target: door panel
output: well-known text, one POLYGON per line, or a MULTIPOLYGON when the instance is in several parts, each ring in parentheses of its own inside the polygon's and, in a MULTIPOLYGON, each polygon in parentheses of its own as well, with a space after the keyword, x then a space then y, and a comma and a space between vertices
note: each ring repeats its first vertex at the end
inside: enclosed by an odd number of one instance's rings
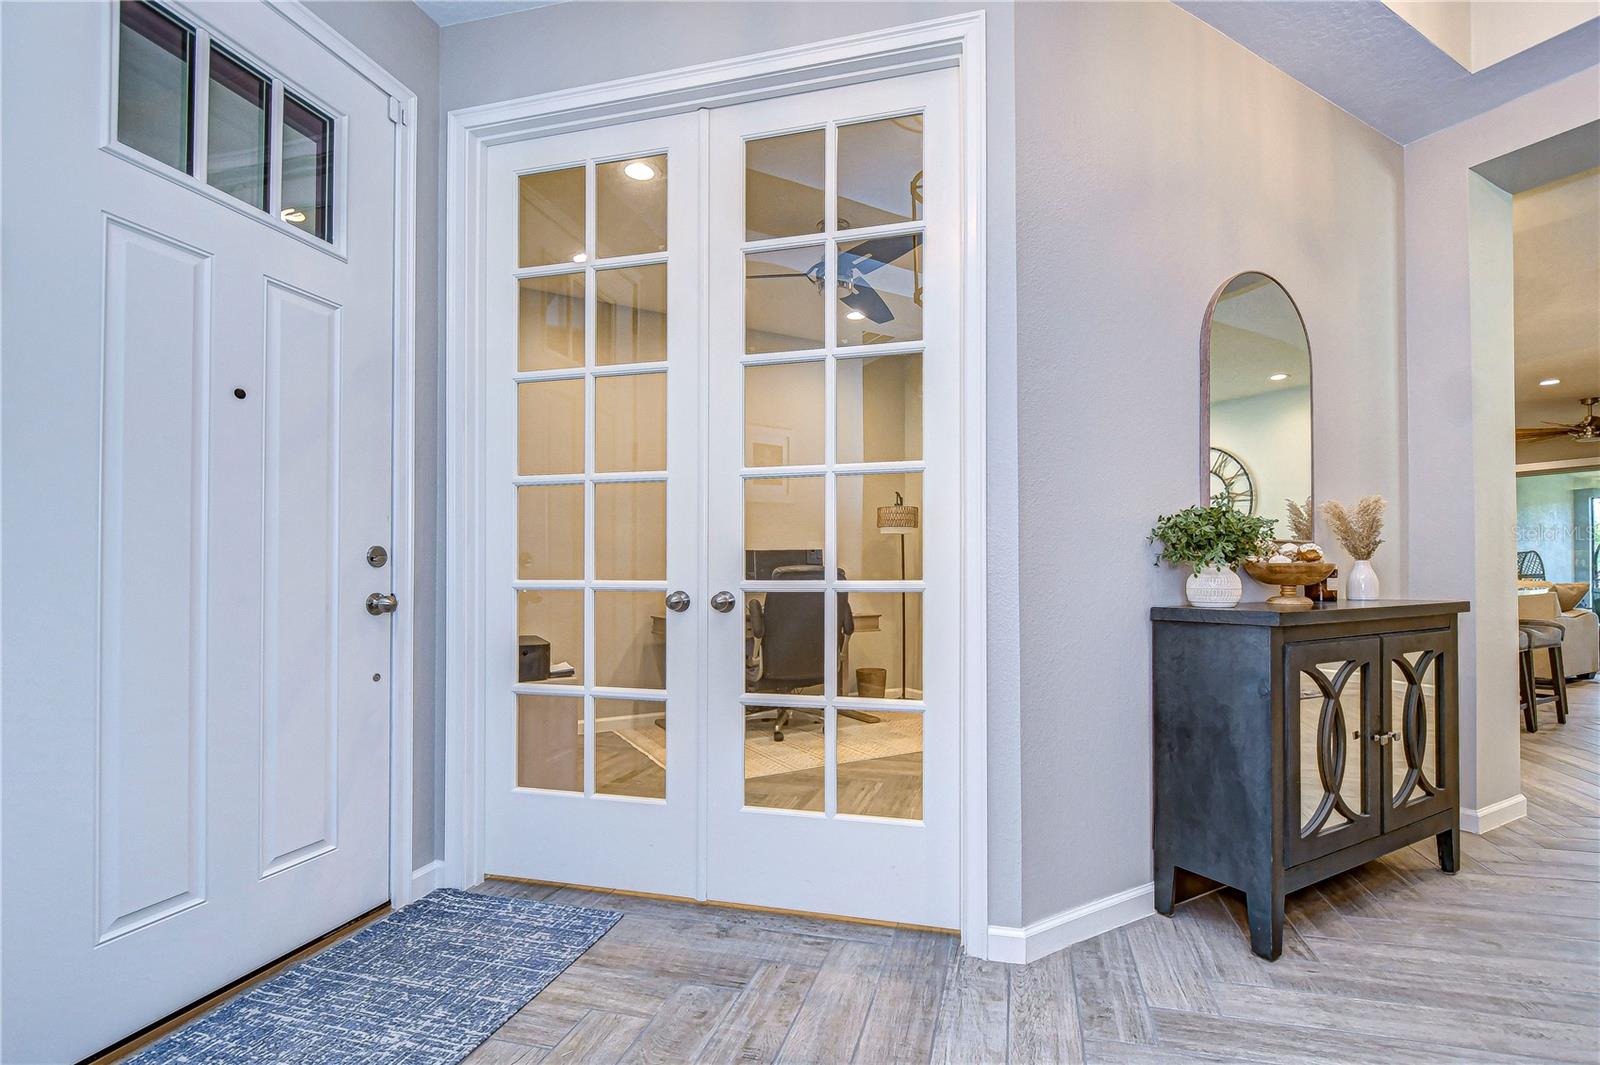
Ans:
POLYGON ((485 784, 487 873, 687 896, 697 895, 699 626, 705 611, 698 580, 699 482, 698 119, 689 115, 495 147, 490 153, 489 295, 487 589, 489 603, 485 784), (682 613, 667 609, 668 592, 686 590, 694 607, 682 613))
POLYGON ((3 6, 5 156, 50 164, 7 169, 5 267, 4 320, 4 739, 4 1060, 78 1060, 387 900, 390 619, 367 614, 364 597, 391 584, 364 556, 390 539, 395 134, 386 96, 266 4, 247 3, 172 10, 224 42, 247 42, 257 60, 337 113, 340 174, 363 195, 343 213, 342 256, 234 200, 224 204, 102 144, 116 10, 104 4, 3 6))
POLYGON ((1387 831, 1453 807, 1458 786, 1456 778, 1456 737, 1454 729, 1455 671, 1448 630, 1383 636, 1382 655, 1386 679, 1383 692, 1383 736, 1389 742, 1381 744, 1384 831, 1387 831))
POLYGON ((1377 801, 1380 770, 1369 735, 1380 718, 1380 647, 1376 637, 1290 643, 1286 648, 1284 727, 1286 864, 1294 865, 1377 835, 1381 822, 1377 801))
POLYGON ((709 588, 733 596, 734 608, 708 622, 706 893, 712 899, 946 927, 957 925, 957 505, 959 239, 953 72, 940 72, 744 105, 711 115, 709 588))

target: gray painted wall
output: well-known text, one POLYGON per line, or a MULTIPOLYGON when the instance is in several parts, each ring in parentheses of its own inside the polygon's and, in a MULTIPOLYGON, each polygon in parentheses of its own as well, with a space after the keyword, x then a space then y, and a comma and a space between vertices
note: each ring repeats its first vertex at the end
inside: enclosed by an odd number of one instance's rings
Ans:
MULTIPOLYGON (((990 9, 989 155, 990 855, 991 922, 1022 925, 1149 880, 1148 606, 1181 600, 1181 575, 1151 568, 1144 537, 1156 514, 1194 502, 1198 440, 1198 332, 1214 287, 1239 270, 1262 269, 1283 280, 1305 312, 1316 366, 1319 499, 1379 492, 1394 500, 1399 524, 1399 277, 1401 149, 1181 10, 1166 4, 1032 4, 990 9)), ((440 92, 446 110, 945 15, 959 4, 567 4, 443 30, 440 92), (574 47, 603 25, 606 48, 574 47), (847 24, 826 16, 848 9, 847 24)), ((1380 572, 1397 585, 1403 570, 1399 551, 1378 558, 1380 572)))
POLYGON ((408 86, 418 97, 418 143, 416 265, 418 298, 416 314, 415 549, 417 564, 415 603, 402 605, 414 618, 414 863, 419 867, 440 856, 443 833, 443 645, 439 622, 442 587, 443 493, 439 478, 443 419, 439 404, 443 378, 440 351, 440 188, 439 28, 413 4, 376 0, 313 0, 308 6, 318 16, 408 86))

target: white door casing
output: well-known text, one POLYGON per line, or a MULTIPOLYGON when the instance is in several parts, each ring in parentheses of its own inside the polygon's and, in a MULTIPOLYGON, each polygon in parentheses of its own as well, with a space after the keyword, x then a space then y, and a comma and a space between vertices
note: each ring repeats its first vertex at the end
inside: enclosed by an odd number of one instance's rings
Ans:
POLYGON ((485 799, 487 807, 486 869, 493 874, 693 896, 699 807, 696 774, 700 672, 698 424, 700 309, 698 294, 698 121, 685 115, 499 146, 491 153, 489 174, 487 434, 485 609, 487 638, 485 799), (519 270, 519 214, 535 210, 518 195, 520 182, 561 181, 565 173, 583 185, 576 258, 519 270), (665 181, 666 249, 616 257, 597 244, 597 229, 627 208, 620 197, 665 181), (631 324, 655 335, 662 311, 647 293, 630 305, 600 302, 619 285, 639 284, 665 270, 665 353, 642 362, 617 361, 616 332, 631 324), (566 318, 576 304, 583 339, 564 365, 519 371, 519 352, 547 313, 562 319, 561 342, 574 339, 566 318), (578 681, 519 681, 519 638, 548 637, 550 660, 574 665, 578 681), (616 196, 597 197, 597 172, 664 156, 665 172, 640 183, 623 176, 616 196), (619 753, 642 765, 652 759, 666 781, 633 788, 596 761, 619 753), (525 283, 533 300, 570 279, 589 297, 520 309, 525 283), (519 451, 547 445, 566 454, 532 472, 519 470, 519 451), (672 590, 688 590, 694 605, 684 613, 666 610, 664 598, 672 590), (611 555, 618 550, 647 567, 618 575, 611 555), (570 409, 543 394, 566 389, 581 397, 570 409), (656 431, 665 445, 665 468, 654 457, 656 431), (635 733, 646 755, 618 737, 635 733), (636 445, 640 458, 610 454, 636 445), (664 376, 664 393, 649 391, 664 376))
POLYGON ((72 1061, 113 1042, 390 898, 391 669, 409 662, 391 648, 392 619, 367 614, 366 594, 410 587, 396 572, 410 557, 394 538, 397 318, 410 312, 396 266, 410 252, 390 95, 307 34, 300 14, 253 3, 173 11, 332 113, 342 181, 332 246, 283 230, 104 137, 117 35, 114 5, 8 5, 5 10, 4 601, 4 1059, 72 1061), (369 545, 387 546, 392 561, 378 571, 364 557, 369 545))
POLYGON ((446 459, 451 476, 447 514, 446 775, 446 875, 454 883, 473 884, 485 874, 485 783, 486 663, 496 649, 485 643, 486 596, 498 591, 485 584, 485 496, 489 489, 484 435, 487 369, 485 245, 490 211, 486 187, 489 152, 497 145, 639 119, 762 100, 828 86, 852 85, 920 71, 955 70, 959 86, 960 328, 959 420, 944 428, 958 438, 961 489, 959 627, 960 781, 960 927, 965 950, 982 958, 990 953, 987 894, 986 557, 985 316, 985 14, 977 11, 789 48, 462 109, 447 116, 446 459))

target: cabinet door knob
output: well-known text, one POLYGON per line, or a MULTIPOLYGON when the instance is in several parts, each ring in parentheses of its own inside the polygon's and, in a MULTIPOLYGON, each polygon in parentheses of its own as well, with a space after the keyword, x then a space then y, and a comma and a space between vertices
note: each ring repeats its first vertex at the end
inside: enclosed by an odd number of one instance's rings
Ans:
POLYGON ((1398 733, 1394 731, 1389 731, 1382 733, 1375 733, 1371 736, 1375 741, 1382 745, 1388 745, 1398 738, 1398 733))

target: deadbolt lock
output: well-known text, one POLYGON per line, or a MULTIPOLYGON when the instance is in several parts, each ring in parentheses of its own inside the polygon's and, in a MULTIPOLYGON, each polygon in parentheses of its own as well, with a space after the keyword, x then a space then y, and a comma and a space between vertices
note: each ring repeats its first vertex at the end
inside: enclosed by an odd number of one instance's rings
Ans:
POLYGON ((384 566, 388 559, 388 554, 385 548, 380 545, 371 546, 366 554, 366 559, 370 566, 374 568, 380 568, 384 566))

